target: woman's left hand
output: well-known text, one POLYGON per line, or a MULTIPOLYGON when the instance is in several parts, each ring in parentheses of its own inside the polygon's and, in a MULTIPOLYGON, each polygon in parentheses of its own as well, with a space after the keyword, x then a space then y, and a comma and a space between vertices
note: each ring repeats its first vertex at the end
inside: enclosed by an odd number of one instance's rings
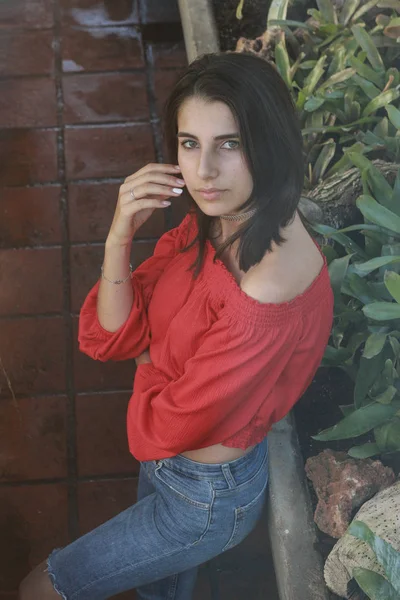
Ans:
POLYGON ((135 358, 135 361, 137 366, 140 364, 150 363, 152 362, 150 356, 149 351, 147 350, 145 350, 141 355, 135 358))

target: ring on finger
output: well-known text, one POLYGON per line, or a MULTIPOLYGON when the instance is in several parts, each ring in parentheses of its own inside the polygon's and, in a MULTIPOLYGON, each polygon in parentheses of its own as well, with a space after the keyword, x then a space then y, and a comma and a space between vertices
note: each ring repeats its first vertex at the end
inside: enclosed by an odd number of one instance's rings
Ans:
POLYGON ((133 188, 130 189, 130 194, 132 199, 135 200, 135 197, 133 188))

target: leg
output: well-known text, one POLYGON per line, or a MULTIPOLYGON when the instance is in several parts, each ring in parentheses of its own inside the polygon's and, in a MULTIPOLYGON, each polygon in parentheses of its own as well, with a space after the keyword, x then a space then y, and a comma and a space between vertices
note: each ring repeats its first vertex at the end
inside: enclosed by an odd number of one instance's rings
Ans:
MULTIPOLYGON (((196 583, 198 567, 195 567, 178 574, 171 575, 171 576, 137 588, 136 593, 139 600, 158 600, 162 599, 185 600, 190 600, 196 583)), ((142 466, 141 467, 139 477, 137 499, 139 501, 143 498, 155 492, 154 488, 142 466)))
POLYGON ((18 598, 20 600, 60 600, 60 595, 56 592, 47 572, 47 561, 44 561, 36 567, 20 584, 18 598))
POLYGON ((197 508, 176 496, 166 486, 162 491, 152 492, 152 486, 145 472, 141 472, 140 494, 146 494, 135 504, 112 519, 67 546, 52 553, 47 562, 40 565, 25 578, 20 587, 20 600, 58 600, 62 598, 78 600, 104 600, 121 592, 146 586, 159 579, 166 582, 150 591, 152 599, 157 600, 168 598, 165 594, 171 590, 170 600, 187 600, 190 596, 176 595, 182 588, 175 573, 181 567, 182 571, 191 570, 209 558, 210 553, 215 554, 214 544, 209 542, 205 548, 199 543, 208 528, 211 509, 197 508))
MULTIPOLYGON (((176 574, 186 572, 193 573, 198 566, 241 542, 253 528, 261 514, 267 483, 267 452, 261 443, 256 450, 229 464, 218 465, 194 464, 181 457, 166 459, 159 464, 145 462, 140 493, 148 493, 132 506, 101 526, 62 549, 53 551, 48 560, 48 572, 61 596, 69 600, 104 600, 127 590, 143 588, 155 582, 166 581, 168 586, 161 590, 158 586, 150 588, 151 600, 188 600, 196 578, 176 574), (155 492, 151 493, 150 484, 154 486, 155 492)), ((60 600, 49 587, 49 574, 36 570, 37 578, 32 574, 21 586, 22 600, 60 600)))

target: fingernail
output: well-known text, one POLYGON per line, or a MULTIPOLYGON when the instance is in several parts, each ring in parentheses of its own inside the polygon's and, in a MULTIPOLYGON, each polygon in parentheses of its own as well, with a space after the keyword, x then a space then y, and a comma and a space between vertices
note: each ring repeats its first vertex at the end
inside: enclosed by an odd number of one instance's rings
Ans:
POLYGON ((175 165, 174 168, 180 171, 180 166, 179 165, 175 165))
POLYGON ((182 189, 178 188, 172 188, 172 191, 177 194, 181 194, 183 191, 182 189))
POLYGON ((169 201, 162 201, 162 204, 166 206, 172 205, 171 204, 171 202, 169 201))
POLYGON ((178 184, 185 185, 185 181, 181 179, 177 178, 176 181, 178 184))

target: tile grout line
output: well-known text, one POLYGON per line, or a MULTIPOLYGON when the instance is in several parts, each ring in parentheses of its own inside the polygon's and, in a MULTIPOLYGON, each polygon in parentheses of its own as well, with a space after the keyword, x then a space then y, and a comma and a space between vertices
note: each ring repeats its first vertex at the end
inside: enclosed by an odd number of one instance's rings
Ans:
POLYGON ((73 381, 73 330, 72 326, 70 293, 71 285, 71 275, 69 253, 70 244, 69 233, 66 172, 65 149, 65 131, 63 123, 62 59, 61 50, 61 19, 60 8, 58 0, 53 0, 54 20, 54 76, 56 88, 57 116, 58 128, 57 141, 58 177, 61 184, 60 215, 63 242, 62 249, 63 296, 64 302, 63 312, 65 331, 65 349, 66 357, 65 372, 67 403, 67 470, 68 492, 68 528, 69 542, 77 538, 78 532, 77 474, 76 438, 75 425, 76 420, 75 401, 75 393, 73 381))
MULTIPOLYGON (((92 70, 89 69, 84 71, 79 70, 73 71, 63 71, 63 77, 69 78, 74 77, 98 76, 105 75, 130 75, 145 74, 145 67, 128 67, 124 68, 116 69, 92 70)), ((27 73, 5 73, 0 74, 0 81, 15 80, 51 78, 53 74, 51 70, 47 71, 39 72, 33 74, 27 73)), ((178 68, 174 66, 164 66, 160 67, 153 67, 159 71, 174 71, 178 68)))
MULTIPOLYGON (((162 136, 159 125, 160 118, 158 116, 156 102, 155 85, 153 72, 154 70, 154 64, 152 46, 142 40, 142 44, 144 52, 146 71, 147 89, 150 117, 150 121, 157 162, 164 162, 164 157, 162 140, 162 136)), ((166 209, 164 211, 164 231, 169 231, 172 227, 172 204, 166 209)))
MULTIPOLYGON (((0 250, 5 251, 13 251, 13 252, 21 250, 52 250, 62 248, 62 243, 43 243, 41 244, 37 244, 14 246, 0 246, 0 250)), ((96 247, 101 247, 106 243, 102 240, 84 241, 80 240, 78 241, 69 242, 69 246, 73 248, 96 247)), ((158 241, 159 237, 144 237, 142 238, 138 238, 134 240, 134 244, 155 243, 158 241)))
MULTIPOLYGON (((101 394, 103 399, 108 396, 113 396, 117 394, 126 394, 128 399, 132 394, 132 388, 120 387, 122 388, 113 387, 111 388, 103 389, 89 388, 77 393, 76 396, 92 396, 101 394)), ((65 392, 59 391, 53 392, 34 392, 29 394, 29 400, 41 400, 45 401, 49 399, 51 400, 55 398, 62 398, 66 396, 65 392)), ((0 404, 3 402, 10 402, 10 395, 5 396, 0 396, 0 404)), ((16 394, 17 401, 26 400, 26 395, 22 395, 16 394)))
MULTIPOLYGON (((127 119, 123 121, 107 121, 87 122, 83 121, 78 123, 64 123, 61 127, 65 130, 71 130, 104 129, 109 129, 116 128, 125 129, 131 127, 137 127, 149 124, 149 120, 144 118, 137 119, 139 120, 127 119)), ((10 126, 2 126, 2 130, 11 131, 15 130, 22 131, 37 131, 44 132, 53 131, 59 134, 60 126, 58 125, 33 125, 17 126, 14 125, 10 126)), ((150 124, 152 121, 150 118, 150 124)))
MULTIPOLYGON (((100 483, 105 482, 134 481, 138 479, 138 472, 133 470, 130 472, 106 473, 102 474, 82 475, 76 480, 80 483, 89 483, 93 482, 100 483)), ((68 478, 54 477, 53 478, 24 480, 12 481, 14 480, 6 481, 0 481, 0 489, 9 488, 34 486, 41 485, 68 484, 69 482, 68 478)))

